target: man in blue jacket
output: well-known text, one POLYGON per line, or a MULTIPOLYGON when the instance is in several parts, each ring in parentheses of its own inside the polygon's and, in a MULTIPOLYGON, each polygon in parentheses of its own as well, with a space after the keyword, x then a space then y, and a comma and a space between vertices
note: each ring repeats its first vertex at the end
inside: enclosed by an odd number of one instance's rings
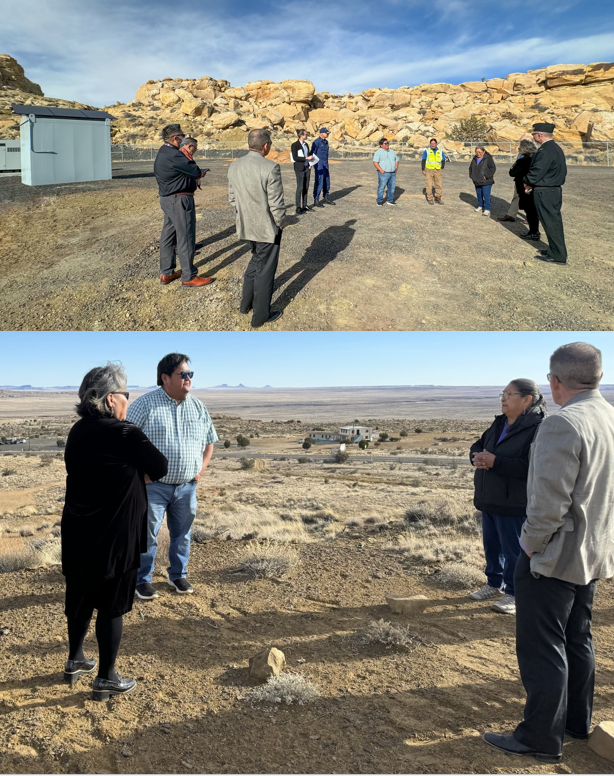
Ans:
POLYGON ((315 177, 313 194, 314 198, 314 207, 323 207, 323 205, 319 200, 321 193, 324 201, 332 205, 336 204, 329 197, 330 184, 329 165, 328 157, 329 153, 329 146, 327 138, 329 131, 325 128, 321 128, 319 132, 319 138, 316 138, 312 145, 311 151, 311 155, 316 155, 318 159, 314 169, 315 173, 315 177))
POLYGON ((183 287, 200 287, 212 283, 213 279, 209 277, 199 277, 194 263, 196 231, 194 195, 198 181, 206 175, 192 160, 179 150, 185 136, 179 124, 172 124, 165 127, 162 131, 163 146, 159 149, 154 165, 154 172, 159 188, 160 204, 164 214, 164 221, 160 241, 160 282, 165 285, 181 277, 183 287), (176 260, 178 256, 181 268, 176 272, 176 260))

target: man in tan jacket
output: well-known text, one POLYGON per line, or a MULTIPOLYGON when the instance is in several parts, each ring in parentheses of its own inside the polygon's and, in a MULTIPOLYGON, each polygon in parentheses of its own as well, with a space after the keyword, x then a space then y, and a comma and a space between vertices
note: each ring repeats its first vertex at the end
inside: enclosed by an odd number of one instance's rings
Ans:
POLYGON ((601 351, 586 343, 573 343, 558 348, 551 357, 549 380, 554 401, 562 409, 542 422, 533 445, 529 464, 527 517, 520 538, 522 551, 516 566, 514 578, 517 610, 516 647, 520 673, 527 695, 523 720, 511 736, 486 732, 483 739, 492 746, 509 754, 533 756, 548 763, 561 761, 564 735, 585 740, 590 732, 595 669, 591 630, 592 605, 597 579, 614 576, 614 409, 602 396, 598 388, 602 376, 601 351))
POLYGON ((282 231, 285 225, 286 215, 280 165, 265 158, 271 150, 271 135, 266 129, 254 129, 248 135, 248 153, 231 164, 228 171, 229 189, 229 202, 236 208, 236 225, 238 239, 250 241, 252 256, 244 275, 243 291, 240 312, 245 315, 252 311, 252 327, 257 328, 277 320, 282 316, 282 311, 269 311, 279 254, 282 231))

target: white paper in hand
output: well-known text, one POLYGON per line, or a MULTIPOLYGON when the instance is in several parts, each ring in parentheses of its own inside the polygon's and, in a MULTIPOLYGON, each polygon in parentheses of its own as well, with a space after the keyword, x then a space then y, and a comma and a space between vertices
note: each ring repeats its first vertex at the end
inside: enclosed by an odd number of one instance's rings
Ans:
POLYGON ((309 162, 310 167, 312 167, 316 165, 319 160, 319 159, 316 154, 313 154, 313 158, 312 161, 309 162))

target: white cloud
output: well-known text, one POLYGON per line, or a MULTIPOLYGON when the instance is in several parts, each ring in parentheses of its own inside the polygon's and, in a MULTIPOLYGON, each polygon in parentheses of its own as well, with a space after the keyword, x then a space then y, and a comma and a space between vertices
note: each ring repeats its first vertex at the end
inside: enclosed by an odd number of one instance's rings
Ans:
MULTIPOLYGON (((387 0, 391 13, 376 19, 373 3, 362 0, 338 2, 323 6, 325 24, 311 24, 314 9, 292 0, 278 6, 274 14, 255 12, 229 21, 208 5, 192 4, 193 13, 169 10, 149 4, 140 9, 133 4, 111 0, 104 5, 66 0, 30 0, 27 13, 4 13, 11 8, 7 0, 0 0, 3 21, 0 51, 15 56, 26 69, 26 75, 40 84, 46 94, 100 106, 133 99, 136 89, 150 78, 211 76, 230 80, 235 86, 259 79, 310 78, 319 89, 335 92, 358 91, 371 86, 396 86, 445 80, 454 82, 493 77, 557 62, 587 62, 614 58, 614 40, 609 34, 582 35, 562 41, 546 35, 514 41, 504 19, 493 33, 493 44, 475 45, 482 39, 474 34, 476 1, 460 0, 434 0, 431 4, 436 21, 455 19, 454 34, 438 39, 419 14, 423 4, 413 0, 387 0), (385 19, 394 25, 396 5, 403 31, 403 39, 390 35, 385 19)), ((515 13, 523 12, 528 0, 510 0, 515 13)))

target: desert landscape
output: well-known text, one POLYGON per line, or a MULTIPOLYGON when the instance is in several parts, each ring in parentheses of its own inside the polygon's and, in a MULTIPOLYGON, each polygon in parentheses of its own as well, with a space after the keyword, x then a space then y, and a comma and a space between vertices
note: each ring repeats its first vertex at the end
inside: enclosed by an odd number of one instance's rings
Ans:
MULTIPOLYGON (((137 603, 126 619, 118 669, 140 682, 134 695, 104 704, 93 703, 87 678, 71 689, 61 681, 66 645, 58 540, 65 474, 61 449, 16 454, 0 447, 0 645, 2 667, 0 749, 4 773, 262 772, 517 773, 517 762, 484 746, 482 732, 512 729, 520 717, 524 697, 514 654, 514 620, 466 597, 484 579, 479 523, 472 502, 472 471, 466 453, 497 411, 496 389, 441 389, 425 386, 413 389, 319 390, 212 389, 199 392, 210 408, 220 438, 210 468, 200 484, 189 574, 196 593, 186 598, 174 595, 166 583, 161 557, 153 581, 161 598, 137 603), (389 437, 360 452, 350 445, 348 459, 335 462, 336 445, 314 445, 306 451, 300 445, 312 427, 333 428, 359 420, 389 437), (276 687, 250 678, 247 661, 261 649, 282 649, 287 663, 276 687), (395 615, 384 601, 388 593, 427 597, 423 612, 395 615), (359 410, 349 419, 346 414, 352 395, 359 410), (251 444, 239 449, 236 436, 245 435, 251 444), (265 408, 255 413, 258 396, 265 408), (324 411, 326 391, 332 404, 324 411)), ((73 421, 74 392, 3 391, 0 436, 28 436, 34 443, 64 439, 73 421)), ((598 665, 594 723, 611 717, 614 636, 611 580, 599 583, 594 612, 594 634, 598 665)), ((559 766, 523 762, 523 773, 609 773, 611 767, 583 742, 568 740, 559 766)), ((89 634, 85 651, 95 652, 94 636, 89 634)))

